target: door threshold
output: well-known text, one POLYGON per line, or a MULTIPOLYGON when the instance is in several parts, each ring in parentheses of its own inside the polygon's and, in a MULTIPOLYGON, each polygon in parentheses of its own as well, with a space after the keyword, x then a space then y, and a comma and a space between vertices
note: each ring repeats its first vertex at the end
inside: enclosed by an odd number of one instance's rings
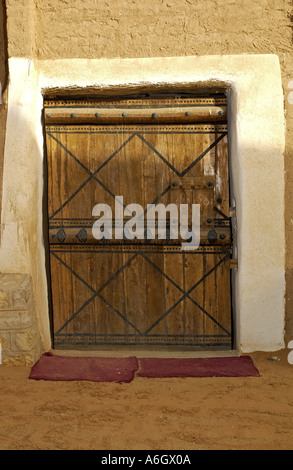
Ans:
POLYGON ((174 351, 134 350, 127 350, 119 351, 115 350, 109 351, 87 350, 89 351, 81 350, 73 350, 55 349, 50 352, 56 355, 62 356, 85 357, 124 357, 135 356, 139 358, 147 357, 154 358, 198 358, 221 357, 229 357, 240 356, 240 352, 236 350, 206 351, 174 351))

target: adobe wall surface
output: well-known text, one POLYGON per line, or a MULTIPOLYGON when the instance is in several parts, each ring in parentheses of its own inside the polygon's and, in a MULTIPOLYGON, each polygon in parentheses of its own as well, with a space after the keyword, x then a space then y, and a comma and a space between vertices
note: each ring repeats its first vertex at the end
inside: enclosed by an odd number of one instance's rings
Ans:
POLYGON ((52 0, 7 0, 9 35, 9 56, 27 56, 31 54, 41 59, 70 58, 112 58, 121 57, 125 58, 166 56, 253 53, 270 53, 289 54, 292 36, 290 26, 290 0, 260 0, 256 2, 251 0, 150 0, 146 3, 139 0, 72 0, 68 1, 52 0))
MULTIPOLYGON (((146 3, 139 0, 114 0, 108 1, 84 0, 6 0, 7 12, 8 50, 10 58, 25 58, 44 61, 58 59, 79 59, 143 58, 193 56, 241 54, 277 54, 281 65, 286 121, 285 177, 286 184, 285 203, 286 239, 286 278, 287 284, 286 301, 287 323, 287 339, 293 339, 293 322, 291 318, 293 309, 293 218, 292 214, 293 178, 293 101, 290 94, 293 89, 293 73, 292 8, 291 0, 194 0, 150 0, 146 3)), ((265 181, 259 184, 260 193, 265 181)), ((271 230, 268 222, 264 230, 271 230)))

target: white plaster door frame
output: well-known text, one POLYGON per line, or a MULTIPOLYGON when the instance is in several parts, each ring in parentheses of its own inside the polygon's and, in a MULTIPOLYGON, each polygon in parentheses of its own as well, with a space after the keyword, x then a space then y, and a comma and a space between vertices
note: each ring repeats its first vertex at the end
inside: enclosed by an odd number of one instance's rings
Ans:
POLYGON ((226 56, 180 57, 141 59, 102 59, 96 60, 76 59, 31 62, 27 59, 10 58, 9 62, 10 78, 6 143, 5 147, 1 245, 0 254, 1 272, 31 273, 34 286, 36 310, 44 349, 51 348, 43 231, 43 142, 42 114, 44 94, 72 93, 85 95, 91 93, 107 94, 119 91, 119 95, 129 92, 178 90, 229 89, 230 113, 229 122, 232 181, 237 210, 237 241, 238 269, 235 275, 235 290, 234 294, 235 314, 236 348, 244 353, 259 350, 277 350, 284 347, 285 241, 284 216, 284 170, 285 124, 280 64, 276 55, 232 55, 226 56))

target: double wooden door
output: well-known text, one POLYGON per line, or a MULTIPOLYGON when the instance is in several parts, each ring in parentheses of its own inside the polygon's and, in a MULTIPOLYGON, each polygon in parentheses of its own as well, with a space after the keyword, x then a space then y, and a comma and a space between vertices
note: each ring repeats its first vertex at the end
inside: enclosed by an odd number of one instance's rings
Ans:
POLYGON ((48 217, 53 340, 55 347, 149 346, 158 347, 204 348, 208 347, 231 348, 230 258, 232 245, 229 212, 229 181, 226 100, 224 96, 209 97, 175 96, 76 101, 45 101, 45 118, 48 184, 48 217), (197 250, 183 250, 182 239, 170 238, 170 218, 166 223, 166 238, 149 239, 146 231, 143 239, 123 237, 97 240, 93 234, 93 226, 97 218, 92 212, 96 204, 107 204, 111 209, 113 231, 114 235, 118 195, 123 224, 130 220, 125 208, 130 204, 139 204, 143 209, 142 225, 146 221, 148 204, 189 204, 200 204, 201 228, 201 242, 197 250))

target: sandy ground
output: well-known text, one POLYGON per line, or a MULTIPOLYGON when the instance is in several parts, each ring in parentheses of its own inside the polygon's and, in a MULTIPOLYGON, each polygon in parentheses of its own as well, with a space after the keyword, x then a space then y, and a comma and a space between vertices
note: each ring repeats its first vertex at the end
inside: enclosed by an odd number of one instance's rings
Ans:
POLYGON ((30 368, 0 366, 0 450, 177 450, 221 450, 226 449, 293 450, 293 366, 287 362, 288 350, 271 353, 256 353, 251 355, 262 376, 257 378, 212 378, 156 379, 136 378, 131 384, 113 384, 86 382, 53 382, 28 380, 30 368), (271 360, 276 357, 281 360, 271 360))

